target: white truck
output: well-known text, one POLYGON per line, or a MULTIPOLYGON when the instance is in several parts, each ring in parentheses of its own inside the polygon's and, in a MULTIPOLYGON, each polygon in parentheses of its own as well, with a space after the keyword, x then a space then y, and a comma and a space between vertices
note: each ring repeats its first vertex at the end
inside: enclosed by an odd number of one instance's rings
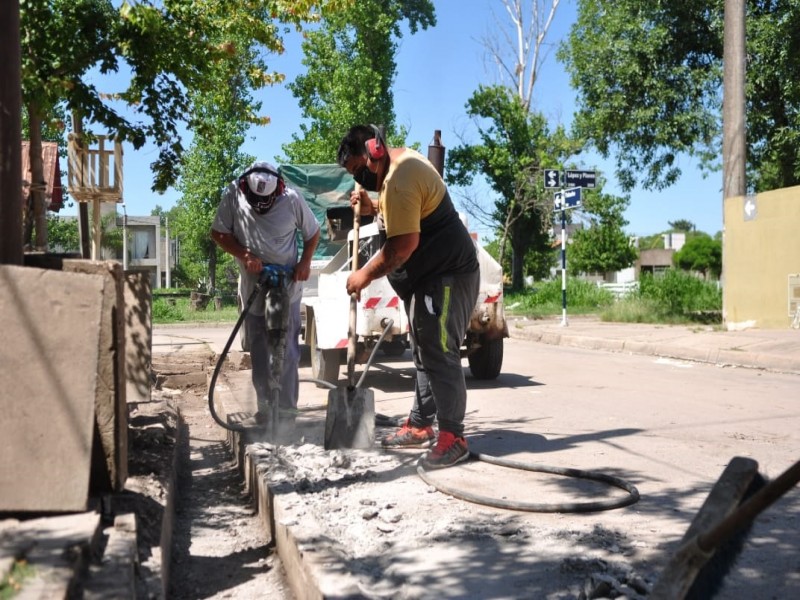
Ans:
MULTIPOLYGON (((301 335, 305 344, 309 345, 312 376, 334 384, 338 379, 341 364, 346 363, 350 302, 344 285, 350 272, 353 232, 351 228, 347 234, 347 243, 343 244, 338 253, 316 272, 305 289, 302 304, 304 323, 301 335)), ((509 336, 503 308, 503 279, 501 266, 476 242, 481 274, 480 291, 462 348, 462 356, 466 356, 472 375, 479 379, 494 379, 500 374, 503 357, 503 339, 509 336)), ((408 347, 408 321, 402 303, 385 277, 373 282, 362 291, 357 307, 356 325, 357 341, 356 363, 365 363, 390 320, 394 323, 381 344, 381 351, 388 356, 401 356, 408 347)), ((376 223, 370 223, 359 227, 359 264, 362 265, 379 250, 379 235, 376 223)))

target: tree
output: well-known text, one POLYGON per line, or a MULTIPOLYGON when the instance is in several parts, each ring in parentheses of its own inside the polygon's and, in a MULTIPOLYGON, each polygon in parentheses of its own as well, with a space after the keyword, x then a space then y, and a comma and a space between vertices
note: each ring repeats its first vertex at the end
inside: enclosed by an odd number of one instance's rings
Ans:
POLYGON ((118 140, 129 141, 137 149, 149 140, 159 148, 159 156, 153 164, 154 175, 153 190, 163 191, 176 181, 183 149, 180 127, 186 124, 191 130, 195 125, 191 94, 208 88, 215 80, 210 71, 226 68, 232 73, 246 74, 252 87, 260 87, 282 80, 281 74, 268 72, 264 58, 268 52, 283 52, 281 24, 298 27, 304 22, 318 20, 321 7, 334 12, 352 4, 352 0, 233 0, 226 2, 175 0, 168 2, 92 0, 29 0, 21 2, 22 58, 22 96, 33 126, 38 119, 47 119, 55 106, 65 103, 73 114, 114 134, 118 140), (129 85, 121 91, 99 91, 93 83, 97 72, 102 75, 130 69, 129 85), (233 38, 250 40, 246 45, 235 45, 233 38), (131 109, 133 116, 124 116, 123 109, 131 109))
POLYGON ((54 215, 48 215, 47 219, 48 241, 49 247, 54 251, 62 253, 80 252, 80 242, 77 218, 65 218, 54 215))
POLYGON ((197 280, 207 278, 209 290, 217 289, 217 262, 229 263, 231 259, 217 247, 210 236, 210 230, 224 188, 255 159, 240 152, 247 128, 241 114, 249 109, 251 101, 247 87, 240 78, 225 78, 225 73, 220 73, 219 85, 212 91, 199 94, 195 100, 196 112, 195 117, 200 125, 181 168, 181 178, 178 188, 182 195, 178 202, 179 211, 174 225, 181 236, 184 255, 196 267, 186 271, 198 276, 197 280), (193 273, 201 264, 205 269, 205 273, 193 273))
MULTIPOLYGON (((579 0, 577 21, 557 54, 566 66, 577 94, 576 134, 595 146, 604 157, 616 154, 617 176, 623 189, 630 190, 638 183, 647 189, 663 189, 676 181, 681 172, 676 160, 680 153, 698 157, 705 172, 720 169, 722 69, 724 0, 668 2, 657 0, 579 0)), ((800 126, 796 118, 800 105, 800 61, 790 49, 800 44, 800 3, 748 0, 746 29, 748 64, 746 87, 748 188, 757 192, 800 184, 800 126)))
POLYGON ((482 173, 498 196, 489 215, 501 235, 500 252, 504 257, 506 239, 510 243, 512 254, 511 282, 513 290, 521 290, 524 284, 524 263, 527 252, 550 252, 549 233, 552 214, 552 199, 543 189, 543 170, 553 164, 560 164, 575 149, 561 126, 551 133, 542 114, 529 112, 522 101, 508 88, 502 86, 481 87, 473 95, 467 103, 467 114, 475 119, 480 142, 476 144, 463 144, 450 149, 447 160, 447 183, 464 186, 472 184, 475 173, 482 173))
POLYGON ((689 271, 695 271, 703 274, 704 278, 712 277, 719 278, 722 268, 722 246, 721 242, 704 233, 698 233, 687 240, 683 247, 673 255, 673 264, 679 268, 689 271))
MULTIPOLYGON (((468 102, 466 109, 475 122, 480 143, 473 144, 466 141, 450 151, 448 159, 448 184, 470 185, 475 173, 481 173, 500 197, 488 211, 479 202, 471 202, 470 212, 477 220, 490 223, 500 237, 501 263, 505 257, 507 241, 511 248, 511 280, 514 291, 521 289, 524 282, 524 266, 528 252, 550 253, 549 235, 552 200, 545 196, 542 180, 543 169, 559 165, 577 149, 560 126, 551 133, 543 115, 532 110, 535 84, 546 53, 545 40, 560 0, 502 0, 510 24, 499 20, 482 42, 499 73, 499 85, 479 86, 468 102)), ((531 261, 539 265, 548 263, 549 257, 531 261)))
POLYGON ((573 238, 573 242, 569 247, 569 266, 571 271, 589 273, 593 272, 606 273, 617 271, 631 266, 637 258, 637 252, 623 228, 628 224, 623 215, 628 203, 626 198, 600 193, 587 193, 584 202, 584 209, 591 214, 589 227, 575 231, 573 238))
POLYGON ((675 221, 669 221, 668 224, 675 231, 688 233, 696 230, 696 225, 692 222, 688 220, 684 219, 680 219, 675 221))
POLYGON ((348 11, 324 16, 320 28, 305 33, 302 45, 306 72, 287 86, 298 100, 304 116, 310 123, 300 125, 301 133, 292 136, 292 141, 282 146, 287 162, 302 163, 335 163, 337 149, 344 133, 353 125, 371 123, 384 126, 389 144, 402 145, 405 141, 405 129, 396 131, 392 88, 396 71, 395 55, 401 34, 400 25, 406 20, 411 34, 436 24, 433 3, 429 0, 360 0, 348 11))

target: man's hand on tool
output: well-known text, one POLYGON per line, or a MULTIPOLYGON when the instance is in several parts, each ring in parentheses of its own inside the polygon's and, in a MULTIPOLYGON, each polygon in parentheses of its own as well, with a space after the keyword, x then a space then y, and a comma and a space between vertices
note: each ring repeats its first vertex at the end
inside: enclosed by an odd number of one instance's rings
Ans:
POLYGON ((372 200, 369 196, 368 193, 359 186, 350 193, 350 203, 354 209, 357 205, 359 208, 359 214, 364 215, 373 215, 376 211, 372 200))
POLYGON ((309 280, 311 267, 310 266, 310 261, 300 260, 295 266, 293 272, 293 281, 305 281, 309 280))
POLYGON ((248 250, 245 254, 243 258, 243 262, 245 266, 246 271, 250 273, 256 274, 260 274, 263 267, 261 259, 253 254, 248 250))
POLYGON ((366 269, 362 268, 354 272, 349 275, 346 284, 346 288, 348 295, 356 294, 357 297, 360 301, 360 292, 372 281, 366 269))

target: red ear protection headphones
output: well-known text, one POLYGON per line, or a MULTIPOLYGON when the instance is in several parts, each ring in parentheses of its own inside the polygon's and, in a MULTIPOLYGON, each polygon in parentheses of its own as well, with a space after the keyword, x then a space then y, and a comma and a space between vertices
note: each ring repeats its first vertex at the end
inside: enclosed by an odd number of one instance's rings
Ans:
POLYGON ((365 148, 368 156, 371 161, 377 161, 383 158, 386 154, 385 144, 379 128, 371 124, 370 126, 375 133, 375 137, 367 140, 365 143, 365 148))

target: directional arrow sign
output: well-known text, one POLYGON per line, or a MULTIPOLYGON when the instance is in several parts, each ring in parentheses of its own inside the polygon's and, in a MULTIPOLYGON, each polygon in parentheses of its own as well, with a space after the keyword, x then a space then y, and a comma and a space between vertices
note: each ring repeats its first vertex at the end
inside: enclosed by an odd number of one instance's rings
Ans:
POLYGON ((552 188, 556 188, 560 187, 561 174, 560 170, 549 169, 544 171, 544 176, 545 182, 544 187, 547 189, 552 188))
POLYGON ((744 212, 744 220, 747 221, 754 220, 757 216, 757 207, 756 196, 752 195, 745 195, 744 212))
POLYGON ((578 207, 581 205, 581 188, 573 188, 560 192, 556 192, 554 196, 555 200, 555 210, 565 210, 578 207))
POLYGON ((565 170, 564 186, 569 187, 594 188, 596 187, 596 171, 580 170, 565 170))

